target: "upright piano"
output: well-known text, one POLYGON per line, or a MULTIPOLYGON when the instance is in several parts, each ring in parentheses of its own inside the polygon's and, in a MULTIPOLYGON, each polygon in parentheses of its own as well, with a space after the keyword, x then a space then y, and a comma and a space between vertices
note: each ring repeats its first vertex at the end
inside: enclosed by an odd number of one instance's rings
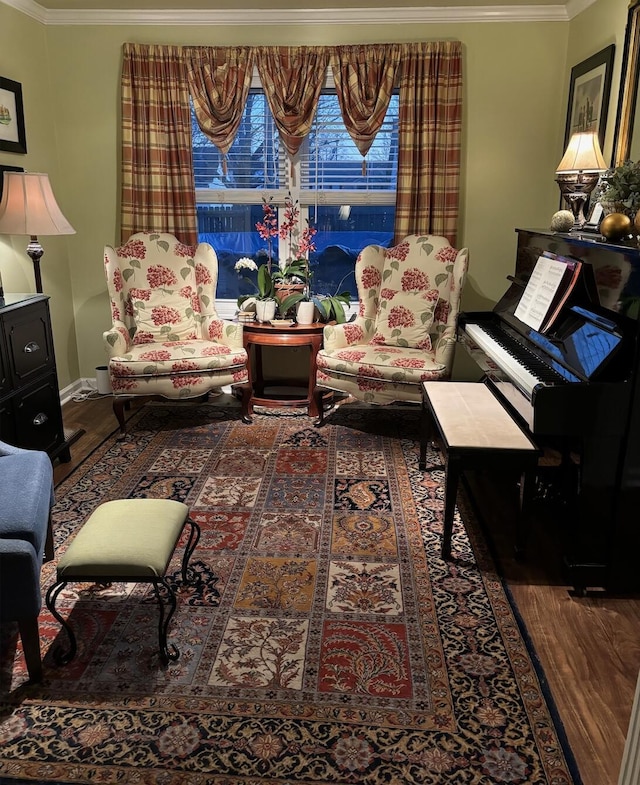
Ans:
POLYGON ((505 293, 491 312, 464 312, 459 317, 458 340, 470 354, 505 407, 541 447, 554 447, 563 458, 557 480, 562 503, 557 522, 570 583, 579 591, 595 587, 618 592, 640 591, 640 301, 640 250, 630 245, 612 245, 587 234, 561 234, 538 230, 519 229, 516 268, 505 293), (548 330, 537 332, 514 315, 537 259, 546 252, 581 261, 585 285, 577 286, 548 330))

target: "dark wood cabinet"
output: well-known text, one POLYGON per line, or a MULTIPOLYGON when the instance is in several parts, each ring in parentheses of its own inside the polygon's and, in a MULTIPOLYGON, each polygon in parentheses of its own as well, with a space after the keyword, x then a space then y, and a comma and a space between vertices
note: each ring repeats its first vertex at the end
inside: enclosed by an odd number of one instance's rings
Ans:
POLYGON ((57 378, 48 301, 47 295, 12 294, 6 296, 0 303, 0 439, 15 446, 46 451, 52 458, 58 457, 62 460, 70 460, 69 449, 65 439, 57 378))

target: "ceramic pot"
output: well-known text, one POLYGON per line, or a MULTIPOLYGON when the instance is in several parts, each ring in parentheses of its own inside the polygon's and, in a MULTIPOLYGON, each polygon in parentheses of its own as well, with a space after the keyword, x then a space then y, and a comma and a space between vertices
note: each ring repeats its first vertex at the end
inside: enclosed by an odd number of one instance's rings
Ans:
POLYGON ((312 324, 315 320, 315 304, 312 302, 301 301, 297 307, 296 319, 299 324, 304 325, 312 324))
POLYGON ((275 316, 277 304, 275 300, 256 300, 256 317, 259 322, 270 322, 275 316))

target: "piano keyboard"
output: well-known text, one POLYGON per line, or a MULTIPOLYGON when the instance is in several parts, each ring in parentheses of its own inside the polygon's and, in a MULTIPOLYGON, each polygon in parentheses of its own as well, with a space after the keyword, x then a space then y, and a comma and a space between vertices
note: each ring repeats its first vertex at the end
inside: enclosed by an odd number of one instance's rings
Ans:
POLYGON ((537 385, 552 382, 563 381, 561 376, 542 363, 534 354, 514 341, 510 341, 507 335, 496 329, 491 329, 491 325, 482 326, 476 323, 467 323, 464 328, 466 333, 480 349, 484 351, 487 355, 531 401, 534 389, 537 385), (518 347, 518 355, 514 350, 518 347))

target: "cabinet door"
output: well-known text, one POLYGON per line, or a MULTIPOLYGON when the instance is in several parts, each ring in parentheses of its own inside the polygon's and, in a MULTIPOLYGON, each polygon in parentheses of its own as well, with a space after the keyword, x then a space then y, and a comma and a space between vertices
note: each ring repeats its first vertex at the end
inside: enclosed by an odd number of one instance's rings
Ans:
POLYGON ((19 387, 27 384, 50 369, 54 369, 54 357, 47 302, 38 302, 33 305, 8 313, 4 320, 4 329, 6 337, 8 359, 14 387, 19 387))
POLYGON ((14 444, 21 447, 49 451, 53 450, 64 441, 64 434, 56 376, 52 373, 39 380, 32 385, 19 392, 12 398, 14 417, 15 438, 14 444))
POLYGON ((15 427, 13 404, 12 399, 6 399, 0 402, 0 440, 12 445, 17 446, 16 442, 15 427))

